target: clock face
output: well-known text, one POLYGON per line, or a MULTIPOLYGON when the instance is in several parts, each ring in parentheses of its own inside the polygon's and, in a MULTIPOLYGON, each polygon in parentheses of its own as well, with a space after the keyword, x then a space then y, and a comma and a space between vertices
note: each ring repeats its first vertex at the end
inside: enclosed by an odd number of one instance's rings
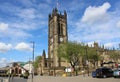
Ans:
POLYGON ((61 38, 60 36, 60 42, 64 41, 63 40, 62 36, 61 38))

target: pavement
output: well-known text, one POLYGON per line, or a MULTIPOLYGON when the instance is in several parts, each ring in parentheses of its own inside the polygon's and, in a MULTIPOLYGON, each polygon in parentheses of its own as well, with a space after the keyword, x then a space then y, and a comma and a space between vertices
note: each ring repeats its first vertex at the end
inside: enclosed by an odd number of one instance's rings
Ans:
POLYGON ((114 77, 108 78, 92 78, 92 76, 85 76, 85 77, 82 75, 78 75, 80 76, 73 76, 69 77, 71 76, 66 77, 58 76, 54 77, 56 76, 34 76, 34 77, 33 81, 32 80, 30 77, 27 81, 27 82, 116 82, 120 82, 120 78, 112 78, 114 77))
POLYGON ((0 77, 0 82, 27 82, 27 79, 22 78, 18 77, 9 78, 7 77, 0 77))
POLYGON ((9 81, 8 78, 3 78, 3 80, 0 79, 0 82, 120 82, 120 78, 112 78, 114 77, 108 78, 92 78, 92 76, 87 76, 86 74, 85 78, 83 75, 78 75, 80 76, 70 76, 64 77, 66 76, 62 77, 64 76, 55 76, 57 77, 53 76, 34 76, 33 81, 32 80, 30 76, 28 79, 18 78, 20 77, 16 78, 18 77, 12 78, 14 79, 9 81))

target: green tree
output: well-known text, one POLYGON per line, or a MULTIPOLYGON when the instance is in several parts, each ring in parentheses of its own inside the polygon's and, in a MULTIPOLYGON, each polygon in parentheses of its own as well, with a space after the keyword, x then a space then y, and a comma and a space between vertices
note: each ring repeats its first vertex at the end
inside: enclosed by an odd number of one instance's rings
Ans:
POLYGON ((88 58, 90 62, 91 62, 94 66, 95 69, 96 65, 98 65, 98 61, 100 60, 100 55, 99 55, 97 50, 94 48, 89 48, 88 51, 88 58))
POLYGON ((34 65, 34 69, 37 69, 39 66, 40 61, 41 63, 42 57, 43 56, 38 56, 35 58, 34 65))
POLYGON ((109 55, 111 59, 112 59, 116 62, 118 62, 119 58, 120 60, 120 55, 119 51, 115 50, 111 50, 110 52, 109 50, 109 55))
POLYGON ((58 56, 63 58, 67 60, 71 65, 76 72, 76 76, 77 74, 77 69, 75 68, 79 63, 79 59, 82 54, 83 48, 83 46, 81 45, 84 45, 76 42, 67 42, 69 43, 60 44, 58 50, 58 56))

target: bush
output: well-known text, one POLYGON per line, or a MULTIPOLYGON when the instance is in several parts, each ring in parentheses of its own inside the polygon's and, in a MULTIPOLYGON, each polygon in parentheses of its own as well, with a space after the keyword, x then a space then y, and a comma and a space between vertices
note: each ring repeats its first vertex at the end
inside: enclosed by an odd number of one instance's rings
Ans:
POLYGON ((29 73, 30 72, 25 72, 23 75, 24 78, 27 79, 28 79, 29 73))

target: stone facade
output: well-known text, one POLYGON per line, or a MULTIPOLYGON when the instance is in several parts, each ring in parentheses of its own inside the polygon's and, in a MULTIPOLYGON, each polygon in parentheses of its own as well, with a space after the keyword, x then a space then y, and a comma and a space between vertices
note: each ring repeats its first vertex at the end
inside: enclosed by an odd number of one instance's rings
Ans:
POLYGON ((57 9, 56 7, 55 10, 54 8, 51 14, 49 14, 48 18, 49 16, 48 21, 48 59, 46 56, 45 50, 43 50, 42 59, 40 62, 38 70, 39 74, 47 74, 51 75, 51 74, 53 75, 58 71, 64 70, 64 68, 66 65, 67 64, 65 60, 64 62, 66 63, 61 62, 60 58, 58 56, 57 50, 59 45, 62 43, 66 43, 68 41, 67 26, 67 14, 65 10, 64 13, 64 14, 59 13, 57 9))
POLYGON ((60 59, 58 57, 58 53, 57 52, 58 46, 62 43, 64 43, 68 41, 67 30, 67 15, 66 11, 64 11, 64 15, 62 15, 62 14, 58 12, 57 8, 55 8, 54 10, 53 8, 52 14, 49 14, 49 19, 48 23, 49 27, 48 34, 48 58, 51 59, 52 63, 51 62, 49 66, 52 67, 60 67, 61 66, 60 59))

